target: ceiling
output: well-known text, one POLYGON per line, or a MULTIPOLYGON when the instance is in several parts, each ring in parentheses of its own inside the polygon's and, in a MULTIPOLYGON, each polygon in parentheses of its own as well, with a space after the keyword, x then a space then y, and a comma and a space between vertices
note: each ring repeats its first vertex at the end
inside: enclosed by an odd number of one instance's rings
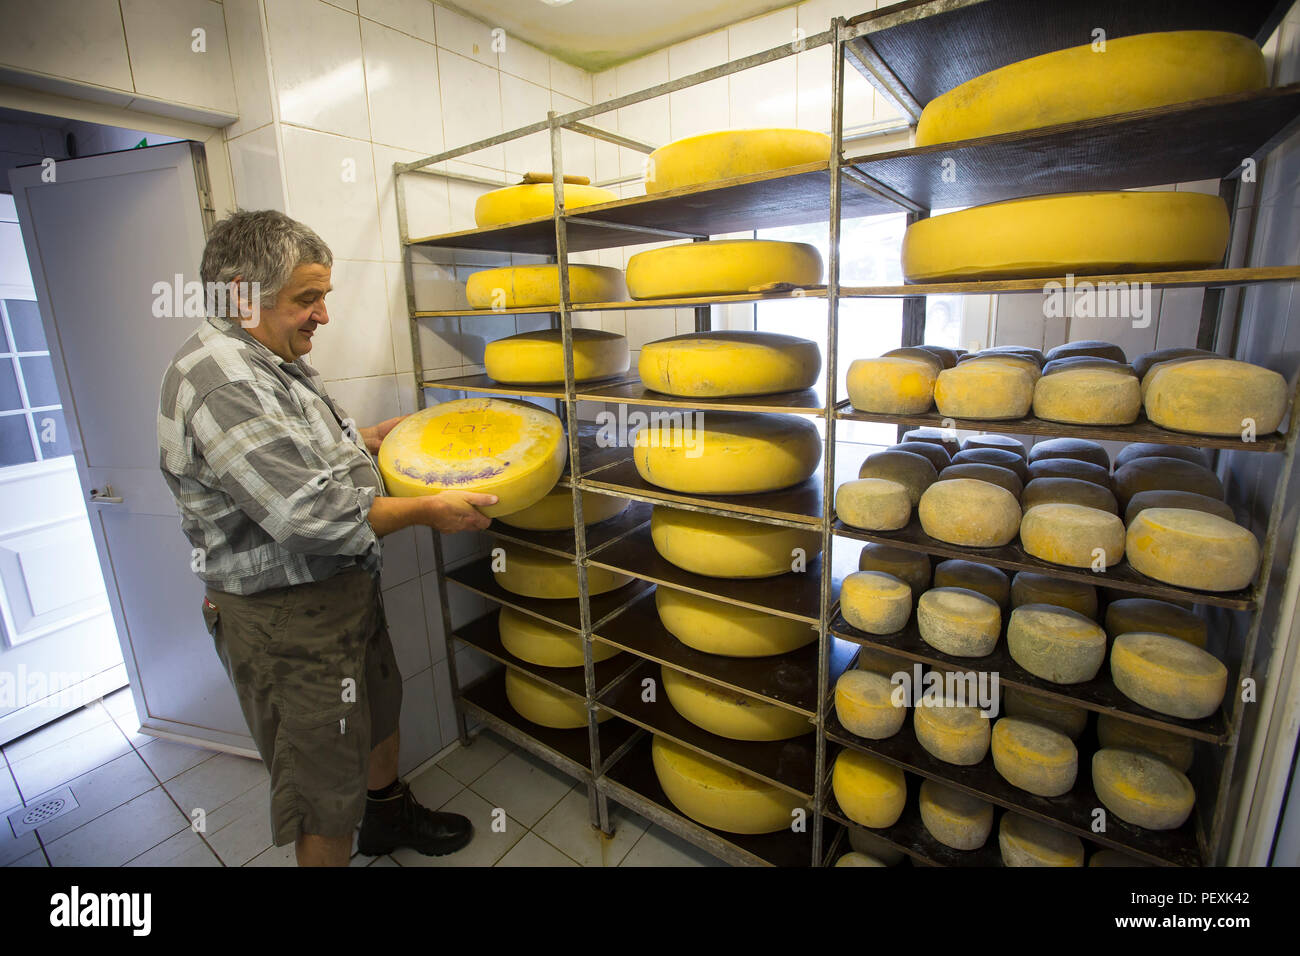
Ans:
POLYGON ((796 0, 571 0, 556 6, 549 0, 439 0, 493 26, 497 26, 566 62, 595 73, 641 55, 772 10, 792 5, 796 0))

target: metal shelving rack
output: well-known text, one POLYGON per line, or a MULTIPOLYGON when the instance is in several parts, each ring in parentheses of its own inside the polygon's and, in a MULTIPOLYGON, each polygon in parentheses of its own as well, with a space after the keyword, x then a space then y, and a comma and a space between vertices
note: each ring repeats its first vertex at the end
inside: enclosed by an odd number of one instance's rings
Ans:
MULTIPOLYGON (((432 536, 460 737, 467 744, 466 713, 587 785, 593 824, 608 832, 610 798, 734 865, 828 865, 855 826, 840 810, 829 785, 830 756, 844 746, 870 752, 908 771, 909 807, 894 827, 870 831, 922 865, 998 865, 996 847, 965 853, 936 844, 920 823, 914 792, 921 778, 933 778, 1154 863, 1190 866, 1215 860, 1222 831, 1226 790, 1241 729, 1241 701, 1230 693, 1223 712, 1202 721, 1182 721, 1145 710, 1117 693, 1106 678, 1065 688, 1026 674, 1000 649, 978 666, 995 668, 1010 687, 1190 736, 1198 742, 1198 813, 1182 830, 1158 835, 1114 821, 1108 834, 1092 834, 1087 814, 1097 803, 1082 759, 1080 781, 1067 797, 1047 801, 1006 785, 987 761, 970 769, 941 764, 919 748, 909 726, 888 741, 865 741, 840 727, 830 699, 834 681, 866 645, 933 667, 967 671, 972 663, 939 655, 911 629, 885 637, 856 632, 836 611, 835 540, 861 540, 1075 579, 1140 595, 1184 600, 1250 615, 1235 675, 1249 673, 1298 431, 1260 437, 1252 444, 1167 432, 1146 422, 1115 428, 1068 426, 1035 420, 956 423, 961 429, 1166 443, 1285 456, 1274 493, 1259 581, 1242 593, 1213 595, 1162 586, 1121 565, 1100 575, 1045 564, 1018 549, 962 549, 930 539, 916 525, 886 535, 856 531, 835 521, 833 488, 857 469, 837 460, 837 421, 873 421, 908 427, 943 424, 938 415, 898 416, 858 414, 836 396, 840 298, 899 298, 903 309, 902 346, 924 342, 926 295, 1041 292, 1045 278, 867 287, 841 286, 839 240, 842 219, 901 212, 912 222, 939 208, 1052 192, 1126 188, 1216 178, 1235 213, 1235 176, 1247 156, 1259 161, 1295 127, 1300 111, 1300 84, 951 144, 845 158, 843 108, 846 66, 857 68, 914 124, 924 103, 961 82, 1005 64, 1078 43, 1101 23, 1115 36, 1171 29, 1226 29, 1267 40, 1290 2, 1092 0, 1067 6, 1032 0, 914 0, 831 24, 829 30, 755 55, 423 159, 394 165, 417 390, 423 408, 428 388, 554 399, 564 407, 570 463, 560 483, 573 491, 574 532, 527 532, 494 523, 489 533, 504 542, 570 558, 577 566, 580 597, 574 601, 527 600, 497 587, 486 558, 446 571, 439 535, 432 536), (589 118, 820 46, 832 51, 831 161, 569 210, 563 207, 561 132, 566 129, 647 154, 655 147, 587 124, 589 118), (612 382, 575 384, 572 349, 574 312, 693 307, 697 329, 708 329, 711 304, 786 300, 798 296, 827 300, 826 390, 704 403, 647 392, 632 374, 612 382), (423 378, 418 325, 422 317, 500 315, 488 310, 416 311, 411 250, 418 247, 540 256, 559 264, 560 304, 509 312, 547 314, 563 336, 564 385, 520 390, 474 374, 429 383, 423 378), (823 419, 827 441, 821 469, 803 485, 764 495, 708 496, 675 494, 642 481, 624 449, 598 447, 592 426, 577 419, 578 401, 675 408, 801 414, 823 419), (831 248, 825 287, 742 295, 576 304, 569 302, 569 253, 827 221, 831 248), (409 237, 403 177, 431 174, 495 187, 506 184, 431 167, 539 131, 550 137, 556 211, 548 217, 436 236, 409 237), (756 583, 692 576, 661 559, 651 545, 647 525, 652 504, 819 531, 823 554, 808 572, 756 583), (659 786, 650 763, 648 733, 661 734, 803 797, 810 811, 806 831, 751 837, 708 829, 678 813, 659 786), (781 658, 733 659, 695 652, 665 632, 652 605, 655 587, 671 587, 806 622, 818 631, 818 642, 781 658), (716 737, 681 719, 662 696, 658 704, 641 700, 642 680, 657 677, 661 666, 673 667, 808 716, 814 732, 791 741, 754 744, 716 737), (582 670, 541 668, 513 657, 500 645, 494 613, 453 629, 446 590, 448 582, 577 633, 585 646, 582 670), (454 668, 459 643, 585 701, 588 729, 556 732, 524 721, 506 703, 500 669, 463 688, 454 668), (582 521, 582 491, 631 500, 622 516, 587 528, 582 521), (629 573, 634 582, 607 595, 589 596, 586 571, 591 565, 629 573), (594 664, 593 640, 628 652, 594 664), (944 159, 954 159, 959 176, 943 176, 944 159)), ((1198 342, 1214 347, 1227 288, 1300 279, 1300 265, 1093 277, 1208 290, 1198 342)))

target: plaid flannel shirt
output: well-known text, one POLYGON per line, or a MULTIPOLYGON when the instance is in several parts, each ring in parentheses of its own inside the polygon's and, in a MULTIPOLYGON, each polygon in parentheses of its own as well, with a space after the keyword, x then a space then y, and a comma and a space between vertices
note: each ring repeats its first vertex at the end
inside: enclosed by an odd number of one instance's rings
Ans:
POLYGON ((158 423, 161 469, 179 508, 184 531, 195 549, 192 567, 210 588, 236 594, 251 594, 271 588, 325 579, 356 564, 379 575, 381 546, 367 519, 375 496, 385 494, 383 480, 358 431, 326 393, 319 374, 300 359, 288 363, 251 336, 235 320, 209 317, 179 350, 162 379, 158 423))

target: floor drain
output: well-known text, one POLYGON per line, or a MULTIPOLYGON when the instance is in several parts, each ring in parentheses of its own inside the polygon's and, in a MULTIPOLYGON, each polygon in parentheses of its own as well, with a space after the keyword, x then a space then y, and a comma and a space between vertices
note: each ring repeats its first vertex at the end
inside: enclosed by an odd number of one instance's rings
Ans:
POLYGON ((6 816, 15 837, 19 837, 42 826, 75 809, 79 806, 69 787, 64 787, 45 796, 38 802, 11 812, 6 816))

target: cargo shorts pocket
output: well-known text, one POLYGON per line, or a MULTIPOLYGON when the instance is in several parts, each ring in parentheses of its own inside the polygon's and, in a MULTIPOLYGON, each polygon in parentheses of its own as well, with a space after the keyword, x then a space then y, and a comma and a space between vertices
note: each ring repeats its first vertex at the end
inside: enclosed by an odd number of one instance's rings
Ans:
POLYGON ((308 713, 284 714, 280 721, 271 771, 272 813, 277 845, 290 842, 303 833, 327 836, 346 835, 358 825, 364 810, 370 745, 368 720, 364 709, 351 702, 308 713))
POLYGON ((218 624, 220 619, 219 607, 213 603, 205 596, 202 605, 202 613, 205 626, 210 636, 216 637, 218 624))

